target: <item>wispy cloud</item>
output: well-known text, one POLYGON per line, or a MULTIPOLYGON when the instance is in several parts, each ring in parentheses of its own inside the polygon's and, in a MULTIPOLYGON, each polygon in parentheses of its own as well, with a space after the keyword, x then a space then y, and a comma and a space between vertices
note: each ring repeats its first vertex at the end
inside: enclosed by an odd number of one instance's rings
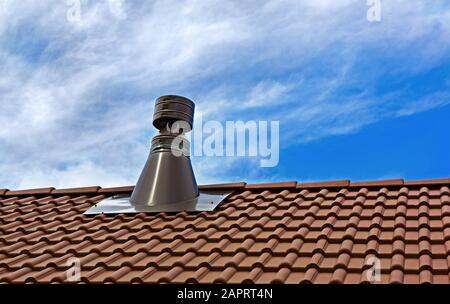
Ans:
MULTIPOLYGON (((336 134, 355 132, 365 125, 390 117, 412 114, 448 104, 449 83, 444 78, 431 92, 417 84, 412 89, 410 77, 423 75, 449 61, 450 12, 441 1, 383 1, 382 23, 373 24, 366 21, 366 1, 355 0, 337 1, 332 0, 247 2, 237 1, 82 1, 80 23, 67 22, 66 16, 68 7, 64 1, 22 1, 2 0, 0 9, 0 186, 13 188, 50 185, 59 187, 98 184, 104 186, 134 183, 146 158, 152 130, 151 124, 152 104, 155 97, 168 93, 182 94, 191 97, 198 103, 197 109, 207 118, 222 119, 280 119, 283 136, 281 146, 305 142, 336 134)), ((252 167, 250 159, 230 159, 225 163, 212 159, 193 159, 201 182, 239 179, 245 175, 257 180, 258 172, 243 171, 238 169, 252 167)))

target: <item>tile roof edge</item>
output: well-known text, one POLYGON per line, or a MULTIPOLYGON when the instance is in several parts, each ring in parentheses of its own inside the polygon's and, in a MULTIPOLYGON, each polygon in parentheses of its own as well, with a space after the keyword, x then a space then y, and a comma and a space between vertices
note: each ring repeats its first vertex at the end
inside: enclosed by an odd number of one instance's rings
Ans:
POLYGON ((53 190, 51 194, 87 194, 96 193, 102 188, 99 186, 93 186, 89 187, 83 187, 71 188, 57 189, 53 190))
POLYGON ((446 185, 450 184, 450 178, 437 178, 435 179, 423 180, 405 181, 404 184, 406 186, 418 186, 437 185, 446 185))
MULTIPOLYGON (((410 186, 414 187, 427 186, 450 185, 450 178, 437 178, 435 179, 405 181, 402 179, 376 180, 352 182, 348 180, 338 180, 318 182, 298 182, 294 181, 261 183, 253 184, 248 184, 244 182, 216 184, 209 184, 199 185, 199 190, 244 189, 248 190, 267 189, 279 189, 302 188, 306 189, 311 188, 343 188, 347 187, 351 188, 362 187, 389 187, 410 186)), ((128 186, 104 188, 96 185, 91 187, 85 187, 58 189, 52 187, 16 190, 0 189, 0 196, 7 196, 52 195, 85 194, 100 193, 98 194, 131 193, 135 186, 128 186)))
POLYGON ((131 186, 110 187, 106 188, 102 188, 98 189, 97 193, 112 194, 122 194, 131 193, 134 189, 135 186, 134 185, 129 185, 131 186))
POLYGON ((250 184, 246 184, 246 185, 244 189, 252 190, 250 189, 278 189, 282 188, 283 189, 292 188, 296 188, 297 184, 297 182, 295 181, 288 181, 284 182, 274 182, 268 183, 250 184))
POLYGON ((244 182, 240 182, 236 183, 232 183, 214 184, 210 184, 200 185, 198 186, 199 190, 212 190, 231 189, 241 189, 245 187, 246 187, 247 184, 244 182))
POLYGON ((47 187, 45 188, 23 189, 21 190, 9 190, 7 191, 2 195, 7 196, 11 196, 38 195, 50 195, 51 193, 55 188, 51 187, 47 187))
POLYGON ((389 179, 385 180, 372 180, 368 181, 350 182, 349 188, 350 187, 371 187, 390 186, 403 186, 404 184, 404 180, 402 179, 389 179))
POLYGON ((332 188, 339 187, 337 188, 348 187, 350 184, 350 180, 330 180, 332 181, 314 182, 300 182, 297 184, 297 188, 332 188))

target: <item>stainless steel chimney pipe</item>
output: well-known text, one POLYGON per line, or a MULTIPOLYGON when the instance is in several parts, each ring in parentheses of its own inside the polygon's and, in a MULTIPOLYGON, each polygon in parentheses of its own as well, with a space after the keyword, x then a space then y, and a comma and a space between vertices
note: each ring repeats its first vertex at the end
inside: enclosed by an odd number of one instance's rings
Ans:
POLYGON ((184 135, 192 129, 195 105, 192 101, 184 97, 172 95, 159 97, 156 101, 153 124, 159 131, 158 135, 154 136, 149 156, 132 194, 115 195, 104 199, 87 210, 84 215, 109 214, 130 214, 142 212, 150 213, 167 212, 194 212, 213 211, 233 191, 228 189, 206 190, 199 191, 192 167, 189 155, 189 143, 184 135))
POLYGON ((157 206, 163 204, 174 204, 189 201, 198 197, 199 193, 198 188, 189 156, 184 153, 173 153, 177 152, 189 151, 189 143, 184 137, 184 133, 192 128, 195 105, 192 101, 184 97, 172 95, 159 97, 156 101, 153 119, 153 124, 161 132, 153 138, 151 151, 145 166, 140 176, 129 201, 135 205, 157 206), (189 125, 190 129, 172 133, 172 125, 182 120, 189 125), (179 151, 175 151, 180 148, 173 144, 178 135, 183 137, 182 146, 179 151))

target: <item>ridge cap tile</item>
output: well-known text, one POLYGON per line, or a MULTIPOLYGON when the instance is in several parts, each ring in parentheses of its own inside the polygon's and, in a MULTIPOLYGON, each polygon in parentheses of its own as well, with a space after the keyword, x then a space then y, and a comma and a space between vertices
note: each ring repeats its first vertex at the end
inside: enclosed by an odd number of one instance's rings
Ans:
POLYGON ((202 190, 203 188, 203 190, 224 189, 232 189, 236 188, 239 189, 243 188, 248 184, 245 182, 237 182, 233 183, 227 183, 211 184, 207 184, 199 185, 198 188, 202 190))
POLYGON ((326 188, 337 187, 335 188, 344 187, 348 187, 350 184, 350 180, 332 180, 328 181, 310 182, 304 182, 300 183, 300 181, 297 185, 297 188, 326 188))
POLYGON ((102 188, 99 186, 93 186, 89 187, 82 187, 70 188, 56 189, 51 192, 51 194, 83 194, 96 193, 102 188))
POLYGON ((100 193, 113 193, 115 194, 128 193, 133 191, 135 187, 134 185, 129 185, 131 186, 124 186, 114 187, 102 188, 100 187, 97 192, 100 193))
POLYGON ((409 181, 405 181, 404 184, 406 186, 418 186, 437 185, 441 185, 450 184, 450 178, 434 178, 436 179, 417 180, 409 181))
POLYGON ((298 182, 294 181, 287 181, 285 182, 279 182, 261 183, 251 184, 247 184, 244 189, 262 189, 267 190, 271 189, 296 188, 298 182))
POLYGON ((47 187, 43 188, 24 189, 20 190, 10 190, 5 192, 4 195, 7 196, 17 196, 30 195, 34 195, 51 194, 51 192, 56 188, 52 187, 47 187))
POLYGON ((358 187, 387 186, 399 186, 404 185, 404 180, 402 179, 388 179, 384 180, 376 180, 364 181, 354 182, 350 182, 350 187, 358 187))

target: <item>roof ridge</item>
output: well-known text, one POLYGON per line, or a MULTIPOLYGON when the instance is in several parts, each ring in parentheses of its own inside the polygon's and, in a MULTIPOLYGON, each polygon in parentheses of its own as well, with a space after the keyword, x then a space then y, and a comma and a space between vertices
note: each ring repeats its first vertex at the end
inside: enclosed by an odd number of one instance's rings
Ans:
MULTIPOLYGON (((211 184, 199 185, 199 189, 203 190, 244 189, 252 190, 263 189, 269 189, 298 188, 302 189, 325 188, 335 188, 376 187, 423 186, 450 185, 450 178, 437 178, 430 179, 407 181, 400 179, 373 180, 365 181, 335 180, 312 182, 305 182, 289 181, 279 182, 257 183, 247 183, 243 182, 211 184)), ((53 187, 49 187, 29 189, 14 190, 4 189, 0 189, 0 196, 19 196, 42 195, 46 195, 85 194, 91 194, 95 193, 106 194, 110 194, 131 193, 134 188, 133 184, 129 186, 115 187, 109 187, 103 188, 99 186, 81 187, 56 189, 53 187)))

